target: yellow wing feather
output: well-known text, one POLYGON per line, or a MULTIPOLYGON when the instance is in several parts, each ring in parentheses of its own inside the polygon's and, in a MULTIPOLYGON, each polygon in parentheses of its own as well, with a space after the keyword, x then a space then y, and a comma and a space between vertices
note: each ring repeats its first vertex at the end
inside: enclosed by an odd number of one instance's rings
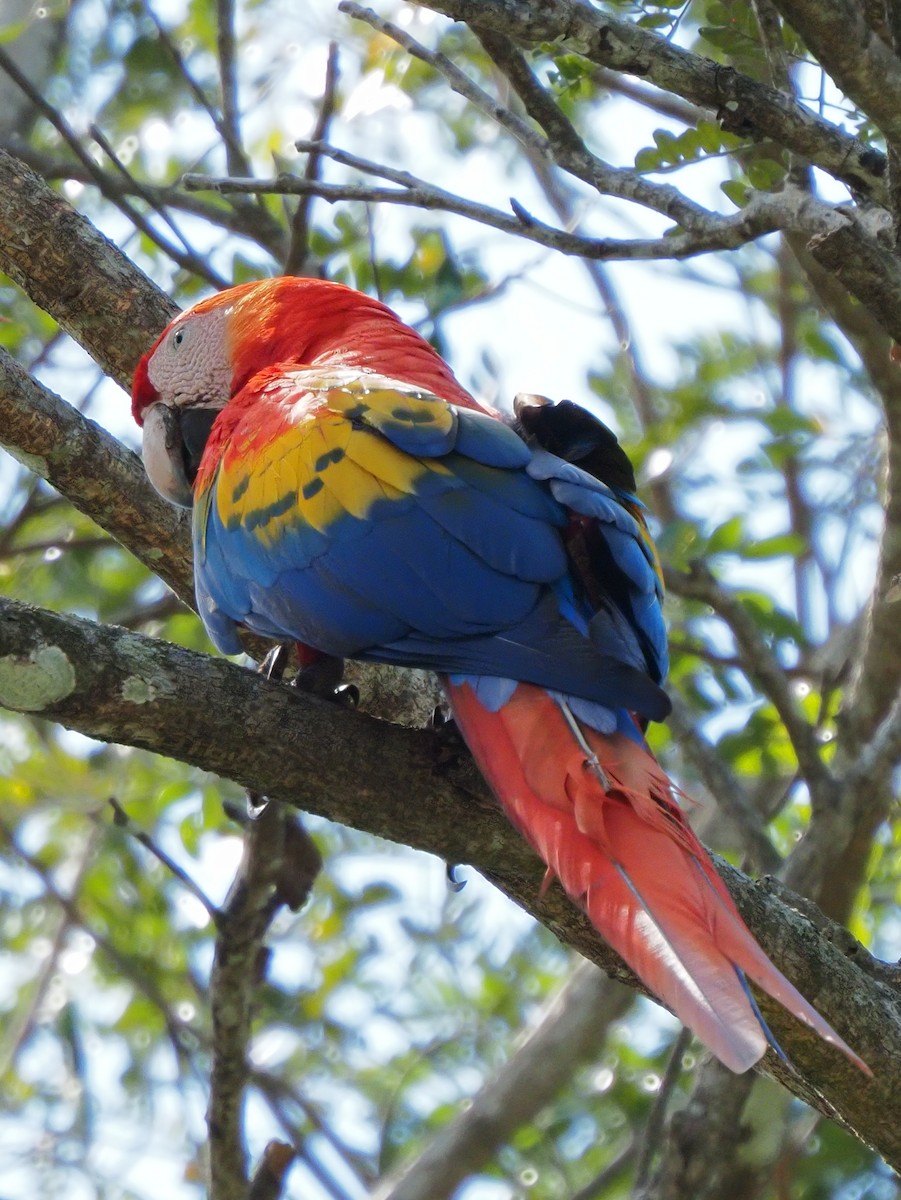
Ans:
POLYGON ((263 543, 271 545, 300 523, 322 533, 346 515, 366 520, 378 500, 397 499, 414 492, 419 481, 428 473, 450 474, 436 458, 423 459, 403 452, 375 431, 429 426, 443 433, 451 431, 454 415, 449 405, 428 393, 400 391, 379 378, 377 386, 369 386, 358 376, 335 387, 334 378, 305 372, 287 373, 281 388, 266 387, 234 433, 222 459, 215 486, 215 505, 222 524, 252 528, 263 543), (264 439, 259 436, 261 424, 274 432, 264 439))

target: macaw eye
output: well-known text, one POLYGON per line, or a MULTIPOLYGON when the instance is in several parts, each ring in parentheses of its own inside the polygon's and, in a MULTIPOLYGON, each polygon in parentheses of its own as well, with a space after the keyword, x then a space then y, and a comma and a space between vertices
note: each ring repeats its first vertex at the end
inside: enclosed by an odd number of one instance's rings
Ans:
POLYGON ((175 347, 179 347, 182 343, 184 339, 184 329, 178 329, 174 334, 172 340, 175 347))

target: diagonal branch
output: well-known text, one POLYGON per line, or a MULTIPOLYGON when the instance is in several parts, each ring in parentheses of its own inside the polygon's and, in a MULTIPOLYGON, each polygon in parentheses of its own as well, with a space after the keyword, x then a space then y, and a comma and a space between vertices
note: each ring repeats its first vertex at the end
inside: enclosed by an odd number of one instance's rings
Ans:
MULTIPOLYGON (((561 0, 537 4, 528 0, 414 0, 421 7, 440 12, 453 19, 503 34, 522 45, 536 47, 551 43, 562 53, 577 53, 601 67, 630 74, 717 114, 725 130, 760 140, 771 139, 843 181, 855 192, 862 192, 878 202, 885 198, 885 156, 819 117, 787 95, 709 59, 692 53, 653 31, 576 0, 561 0)), ((819 0, 805 0, 812 7, 819 9, 819 0)), ((878 87, 879 76, 873 76, 874 86, 878 87)))
POLYGON ((0 47, 0 70, 4 71, 55 128, 65 143, 80 161, 104 196, 119 208, 134 226, 185 270, 194 273, 214 286, 222 287, 225 283, 207 264, 203 258, 189 250, 181 250, 163 237, 130 202, 123 190, 110 186, 110 178, 97 165, 82 145, 80 139, 59 111, 45 99, 18 68, 10 56, 0 47))
POLYGON ((541 136, 528 122, 486 93, 444 55, 429 50, 396 26, 351 0, 341 0, 340 10, 366 22, 402 45, 410 54, 432 66, 446 78, 452 88, 467 99, 479 110, 515 137, 527 152, 540 154, 602 194, 633 201, 667 217, 678 225, 693 232, 705 232, 712 214, 672 186, 651 182, 635 170, 614 167, 590 152, 571 124, 538 85, 524 60, 505 38, 486 30, 479 34, 490 54, 504 59, 512 83, 526 103, 527 112, 545 128, 548 137, 541 136), (505 54, 504 43, 511 48, 505 54))
POLYGON ((229 172, 250 173, 250 163, 241 142, 236 61, 237 49, 235 34, 235 0, 217 0, 217 45, 221 86, 223 139, 225 143, 229 172))
MULTIPOLYGON (((284 274, 303 274, 310 259, 311 211, 314 194, 310 193, 300 199, 294 213, 291 224, 291 241, 284 265, 284 274)), ((330 125, 336 109, 338 80, 338 43, 332 42, 329 46, 323 93, 310 141, 315 145, 326 141, 330 125)), ((307 179, 319 179, 322 156, 315 150, 310 150, 304 172, 307 179)))
POLYGON ((709 605, 726 623, 736 640, 746 669, 775 707, 790 739, 802 773, 809 786, 813 803, 827 807, 834 797, 835 782, 821 755, 821 749, 814 729, 798 710, 785 673, 749 615, 736 598, 718 584, 709 571, 700 564, 694 564, 690 572, 666 571, 667 588, 677 595, 709 605))
POLYGON ((451 1196, 463 1179, 476 1172, 496 1155, 498 1148, 511 1139, 516 1130, 529 1121, 571 1081, 576 1072, 604 1049, 612 1022, 620 1018, 630 1004, 631 994, 583 961, 545 1011, 539 1025, 530 1032, 496 1076, 480 1090, 459 1117, 434 1136, 422 1154, 396 1175, 381 1181, 369 1200, 433 1200, 438 1196, 451 1196))
POLYGON ((755 807, 738 777, 704 736, 695 729, 687 705, 677 696, 672 696, 673 705, 668 723, 686 758, 692 763, 723 814, 737 829, 741 846, 751 864, 757 869, 770 873, 777 872, 783 861, 766 832, 762 815, 755 807))
POLYGON ((0 347, 0 445, 68 498, 73 504, 124 545, 152 571, 159 575, 186 603, 194 606, 189 515, 164 501, 150 485, 139 458, 91 420, 35 380, 0 347))
MULTIPOLYGON (((616 977, 634 983, 634 978, 556 887, 539 897, 540 863, 499 812, 467 757, 436 767, 436 735, 395 726, 306 697, 231 664, 126 632, 0 600, 0 705, 55 721, 88 735, 174 756, 282 801, 459 862, 472 863, 554 931, 616 977), (243 743, 234 738, 234 729, 246 731, 243 743)), ((762 1005, 774 1032, 797 1066, 798 1074, 768 1056, 764 1066, 815 1107, 867 1133, 867 1140, 891 1161, 901 1166, 901 1133, 893 1116, 895 1081, 901 1066, 901 1004, 892 990, 854 964, 800 915, 732 868, 718 865, 756 936, 805 993, 870 1062, 875 1078, 865 1082, 833 1049, 768 1001, 762 1005)))
POLYGON ((106 373, 127 388, 140 355, 146 350, 179 308, 116 247, 29 167, 5 151, 0 151, 0 268, 87 350, 106 373))
POLYGON ((776 6, 806 44, 810 51, 843 92, 879 126, 889 142, 901 141, 901 62, 886 43, 870 28, 862 6, 852 0, 774 0, 776 6))

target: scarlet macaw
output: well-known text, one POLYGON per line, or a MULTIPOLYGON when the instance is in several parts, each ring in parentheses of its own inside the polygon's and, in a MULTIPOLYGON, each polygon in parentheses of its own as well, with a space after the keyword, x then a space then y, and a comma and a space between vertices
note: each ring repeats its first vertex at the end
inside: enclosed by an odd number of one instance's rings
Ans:
POLYGON ((669 712, 660 572, 627 459, 608 430, 578 408, 522 402, 518 432, 471 398, 433 348, 383 304, 341 285, 312 279, 278 278, 235 287, 202 301, 175 319, 138 365, 133 390, 133 415, 144 430, 144 458, 151 480, 166 498, 192 508, 198 612, 215 644, 225 654, 239 652, 238 625, 270 638, 296 640, 330 655, 427 668, 439 672, 458 727, 507 813, 607 941, 728 1067, 743 1072, 764 1054, 770 1037, 745 980, 750 978, 864 1069, 862 1062, 768 959, 750 934, 674 797, 676 791, 648 749, 641 730, 669 712))

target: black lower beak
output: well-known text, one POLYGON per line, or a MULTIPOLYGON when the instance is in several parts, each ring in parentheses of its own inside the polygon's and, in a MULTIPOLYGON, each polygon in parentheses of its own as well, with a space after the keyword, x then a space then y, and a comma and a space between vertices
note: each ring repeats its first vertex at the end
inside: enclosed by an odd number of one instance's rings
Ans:
POLYGON ((184 457, 186 478, 192 485, 196 477, 207 441, 213 425, 221 410, 203 407, 184 409, 180 414, 180 428, 184 457))

